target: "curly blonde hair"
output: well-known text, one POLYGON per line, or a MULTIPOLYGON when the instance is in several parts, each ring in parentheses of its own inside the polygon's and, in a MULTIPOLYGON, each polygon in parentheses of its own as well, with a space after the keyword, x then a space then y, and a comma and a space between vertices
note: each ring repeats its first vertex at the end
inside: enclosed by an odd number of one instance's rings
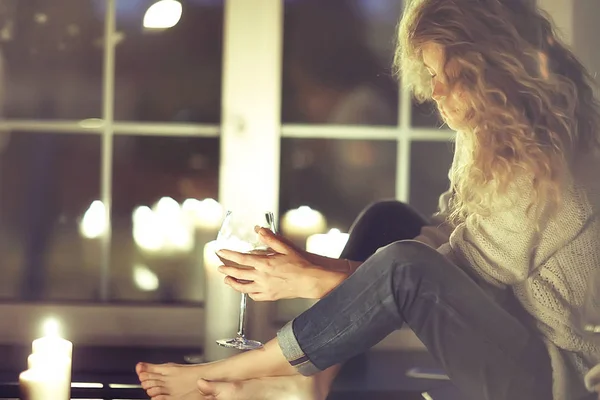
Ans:
POLYGON ((425 43, 436 43, 444 48, 446 64, 450 60, 460 67, 457 76, 449 77, 451 86, 465 92, 469 110, 467 128, 463 133, 468 161, 462 168, 453 172, 452 219, 457 222, 473 215, 488 214, 494 201, 502 196, 516 179, 524 176, 531 177, 533 186, 529 210, 539 210, 541 205, 559 206, 561 198, 561 184, 576 154, 599 146, 600 110, 592 89, 593 79, 573 54, 558 38, 547 16, 529 1, 521 0, 411 0, 400 23, 395 63, 397 72, 412 90, 418 101, 430 100, 432 93, 431 77, 424 65, 421 48, 425 43))

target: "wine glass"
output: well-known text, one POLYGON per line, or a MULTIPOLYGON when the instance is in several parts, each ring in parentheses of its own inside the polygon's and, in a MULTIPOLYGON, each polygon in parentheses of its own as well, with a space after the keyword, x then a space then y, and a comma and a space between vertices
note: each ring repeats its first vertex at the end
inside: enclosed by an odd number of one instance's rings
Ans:
MULTIPOLYGON (((255 230, 255 226, 263 227, 275 232, 274 218, 271 212, 254 213, 228 211, 223 222, 218 234, 216 242, 217 249, 225 249, 243 253, 267 255, 275 253, 270 248, 261 241, 258 234, 255 230)), ((245 330, 247 301, 248 297, 246 293, 242 293, 241 298, 238 331, 235 338, 217 340, 217 344, 224 347, 242 350, 249 350, 261 348, 264 345, 258 341, 247 339, 245 335, 245 330)), ((220 258, 224 265, 240 268, 250 268, 222 258, 220 258)), ((249 283, 249 281, 237 280, 241 283, 249 283)))

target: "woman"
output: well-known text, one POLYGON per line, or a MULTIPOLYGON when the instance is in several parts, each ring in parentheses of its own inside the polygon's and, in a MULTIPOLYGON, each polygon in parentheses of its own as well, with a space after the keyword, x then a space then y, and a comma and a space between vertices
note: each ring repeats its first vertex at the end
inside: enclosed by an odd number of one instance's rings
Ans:
MULTIPOLYGON (((549 22, 534 6, 521 0, 412 0, 400 24, 396 63, 418 99, 434 99, 446 123, 457 132, 455 158, 450 172, 451 189, 444 221, 451 231, 449 241, 436 249, 418 241, 399 241, 382 248, 360 265, 342 260, 333 263, 348 270, 329 271, 290 247, 283 240, 262 230, 263 240, 280 254, 266 257, 224 252, 221 256, 257 269, 249 271, 225 269, 227 275, 255 282, 244 287, 228 279, 229 284, 259 300, 312 295, 323 299, 284 327, 263 349, 244 353, 223 361, 190 367, 140 364, 137 369, 145 389, 154 398, 202 398, 211 387, 207 381, 235 381, 263 377, 318 374, 366 350, 404 323, 411 327, 465 395, 473 399, 579 399, 586 395, 583 375, 600 360, 600 348, 578 328, 577 313, 583 302, 587 281, 600 267, 600 180, 595 176, 600 169, 599 143, 600 113, 592 91, 590 77, 571 52, 558 41, 549 22)), ((417 239, 428 242, 426 233, 417 239)))

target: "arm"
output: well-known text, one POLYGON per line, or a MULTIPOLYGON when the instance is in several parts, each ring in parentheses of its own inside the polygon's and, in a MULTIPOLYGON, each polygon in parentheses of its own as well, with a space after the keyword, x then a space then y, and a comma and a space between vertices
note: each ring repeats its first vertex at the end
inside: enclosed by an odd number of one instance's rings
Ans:
POLYGON ((234 265, 221 265, 218 270, 226 276, 225 283, 241 293, 247 293, 253 299, 259 301, 271 301, 281 299, 302 298, 319 299, 325 296, 354 272, 360 263, 342 259, 335 259, 312 254, 298 249, 279 236, 263 228, 258 230, 261 241, 274 250, 275 254, 266 256, 240 253, 223 249, 216 253, 221 259, 231 261, 234 265), (236 268, 235 264, 252 268, 236 268))
POLYGON ((307 282, 311 282, 305 286, 312 288, 307 293, 310 297, 308 298, 318 299, 322 298, 330 292, 356 271, 356 270, 363 262, 352 261, 345 259, 337 259, 326 257, 311 253, 304 252, 305 259, 315 266, 307 271, 307 282))
POLYGON ((363 262, 353 261, 345 259, 332 258, 323 256, 316 254, 303 251, 303 256, 310 262, 316 266, 320 267, 326 270, 331 271, 342 272, 349 276, 356 271, 356 270, 363 262))

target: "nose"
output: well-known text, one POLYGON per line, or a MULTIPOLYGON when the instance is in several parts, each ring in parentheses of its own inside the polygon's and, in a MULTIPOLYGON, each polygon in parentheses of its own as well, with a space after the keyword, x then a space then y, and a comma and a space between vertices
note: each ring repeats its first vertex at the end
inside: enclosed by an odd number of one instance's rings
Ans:
POLYGON ((447 96, 447 90, 445 86, 440 81, 436 79, 433 83, 432 96, 433 100, 434 100, 439 103, 442 100, 447 96))

